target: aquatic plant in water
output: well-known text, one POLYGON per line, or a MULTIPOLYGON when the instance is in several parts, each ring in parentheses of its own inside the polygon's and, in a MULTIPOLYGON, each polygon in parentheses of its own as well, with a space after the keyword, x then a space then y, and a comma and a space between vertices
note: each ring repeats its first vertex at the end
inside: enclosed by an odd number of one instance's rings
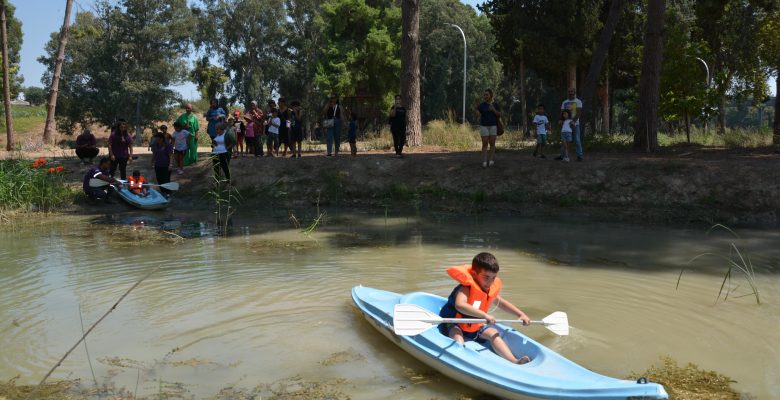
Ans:
POLYGON ((212 189, 206 194, 213 199, 215 206, 215 216, 217 229, 221 234, 226 237, 231 216, 235 213, 236 209, 235 204, 240 202, 241 198, 241 194, 231 182, 214 175, 212 189), (222 188, 223 184, 225 184, 226 188, 222 188))
POLYGON ((644 376, 649 381, 662 384, 670 395, 670 399, 687 400, 737 400, 741 398, 739 394, 731 388, 732 379, 716 372, 700 369, 697 365, 690 363, 685 366, 679 366, 675 360, 668 356, 661 358, 662 365, 651 367, 641 375, 633 374, 627 378, 634 381, 644 376))
MULTIPOLYGON (((744 275, 751 290, 751 293, 744 294, 736 297, 754 296, 758 305, 760 301, 759 291, 757 286, 754 266, 749 255, 743 253, 735 243, 731 242, 729 246, 729 252, 728 256, 715 253, 704 253, 696 256, 689 260, 688 264, 706 256, 717 257, 727 262, 727 269, 725 274, 715 301, 716 302, 722 298, 725 302, 731 294, 738 288, 738 286, 733 288, 731 283, 732 273, 736 270, 744 275)), ((707 231, 707 235, 715 229, 720 228, 729 232, 738 239, 741 239, 732 229, 720 224, 716 224, 707 231)), ((680 282, 685 268, 682 268, 678 277, 676 289, 679 288, 680 282)))

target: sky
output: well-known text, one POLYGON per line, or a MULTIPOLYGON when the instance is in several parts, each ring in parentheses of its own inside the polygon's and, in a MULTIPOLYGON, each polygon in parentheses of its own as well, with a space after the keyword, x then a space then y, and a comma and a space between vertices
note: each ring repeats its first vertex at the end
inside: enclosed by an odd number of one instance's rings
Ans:
MULTIPOLYGON (((43 86, 41 78, 45 70, 44 66, 38 62, 37 58, 43 55, 45 44, 49 41, 51 33, 59 30, 64 16, 65 0, 9 0, 16 8, 15 16, 22 22, 23 38, 21 53, 21 73, 24 78, 24 86, 43 86)), ((193 99, 198 96, 197 90, 194 84, 188 83, 175 88, 184 98, 193 99)), ((75 0, 71 16, 75 18, 76 12, 90 10, 95 0, 75 0)), ((482 0, 460 0, 466 4, 475 6, 482 0)), ((770 79, 770 89, 774 96, 776 88, 774 79, 770 79)))

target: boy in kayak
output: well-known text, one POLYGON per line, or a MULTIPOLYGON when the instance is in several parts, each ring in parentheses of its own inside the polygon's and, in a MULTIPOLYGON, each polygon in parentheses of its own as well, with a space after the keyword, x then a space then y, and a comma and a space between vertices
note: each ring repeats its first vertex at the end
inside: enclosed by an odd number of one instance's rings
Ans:
POLYGON ((141 175, 139 170, 134 170, 131 177, 129 177, 128 182, 128 189, 134 194, 140 197, 147 197, 149 193, 149 190, 147 186, 145 186, 146 182, 145 178, 141 175))
POLYGON ((440 316, 444 318, 474 318, 487 320, 488 324, 479 323, 469 324, 440 324, 440 332, 461 344, 466 340, 488 340, 499 355, 513 363, 524 364, 530 361, 529 356, 516 357, 501 337, 497 329, 488 325, 495 323, 496 318, 488 313, 494 300, 499 308, 515 315, 526 325, 530 325, 530 320, 524 312, 510 302, 498 296, 502 285, 501 280, 497 277, 499 266, 496 257, 489 253, 483 252, 476 255, 473 260, 471 266, 466 265, 448 268, 447 273, 459 283, 449 296, 447 304, 441 309, 440 316))

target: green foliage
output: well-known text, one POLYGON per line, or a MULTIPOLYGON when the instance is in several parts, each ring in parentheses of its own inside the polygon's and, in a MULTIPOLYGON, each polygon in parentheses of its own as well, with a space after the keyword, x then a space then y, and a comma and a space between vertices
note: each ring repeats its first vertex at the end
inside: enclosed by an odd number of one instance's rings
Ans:
POLYGON ((38 168, 32 168, 33 161, 21 159, 0 160, 0 211, 15 211, 20 210, 29 211, 34 210, 49 211, 71 201, 74 193, 66 186, 64 177, 62 173, 48 173, 49 164, 38 168))
POLYGON ((421 104, 423 121, 448 118, 452 112, 460 120, 463 98, 463 42, 459 31, 455 28, 445 24, 450 23, 460 26, 466 35, 468 51, 467 56, 467 118, 473 117, 471 110, 475 99, 481 98, 482 92, 485 88, 499 89, 502 76, 501 65, 492 50, 495 40, 489 21, 485 15, 478 15, 473 8, 457 0, 428 0, 421 3, 420 20, 421 66, 422 91, 421 104))
MULTIPOLYGON (((5 1, 7 23, 6 28, 8 39, 9 67, 9 77, 11 98, 15 98, 21 89, 23 78, 19 73, 20 67, 20 52, 23 40, 22 24, 15 16, 15 7, 7 1, 5 1)), ((0 54, 0 75, 3 71, 2 56, 0 54)), ((3 87, 3 82, 0 78, 0 91, 3 87)))
POLYGON ((30 86, 32 87, 27 87, 22 90, 24 92, 25 100, 31 103, 31 105, 36 106, 46 104, 48 100, 48 92, 45 88, 30 86))
POLYGON ((321 5, 321 15, 316 19, 323 32, 322 56, 318 59, 315 83, 322 93, 336 93, 342 96, 352 96, 358 94, 365 94, 374 96, 382 101, 384 106, 389 106, 392 96, 398 92, 400 76, 401 13, 399 8, 389 1, 372 2, 368 3, 364 0, 328 0, 321 5))
POLYGON ((688 21, 691 16, 685 15, 692 10, 672 6, 667 9, 666 23, 664 35, 664 57, 661 80, 660 105, 661 116, 668 121, 682 120, 686 115, 692 118, 701 115, 708 101, 715 100, 708 94, 707 77, 705 67, 696 59, 705 53, 705 45, 699 41, 690 41, 690 34, 691 27, 688 21))
POLYGON ((232 93, 231 102, 237 101, 248 105, 250 101, 270 98, 284 72, 290 49, 287 43, 287 17, 283 0, 203 0, 203 8, 195 7, 192 12, 197 18, 197 31, 194 42, 210 56, 215 56, 219 58, 223 67, 229 75, 228 88, 232 93))
MULTIPOLYGON (((70 35, 60 82, 57 112, 58 122, 61 128, 71 131, 77 122, 96 122, 108 126, 118 118, 132 119, 136 111, 136 104, 140 101, 141 125, 169 117, 167 109, 178 97, 169 86, 183 82, 187 74, 185 56, 193 23, 185 0, 122 0, 115 3, 104 0, 100 0, 95 4, 94 11, 78 13, 70 35)), ((52 78, 58 43, 58 35, 54 32, 46 48, 46 55, 38 59, 49 68, 42 81, 48 86, 52 78)))
POLYGON ((508 71, 516 71, 521 60, 549 83, 553 83, 556 87, 560 85, 560 78, 568 66, 574 65, 580 68, 587 68, 596 40, 596 35, 601 31, 604 0, 541 1, 525 0, 488 0, 480 8, 490 19, 497 41, 495 48, 498 56, 508 71))
POLYGON ((195 67, 190 73, 189 79, 197 85, 203 99, 215 99, 218 93, 224 92, 224 87, 228 80, 228 73, 222 68, 217 66, 211 65, 206 55, 195 63, 195 67))
POLYGON ((290 51, 282 74, 279 78, 279 92, 289 100, 294 99, 300 100, 303 114, 304 125, 317 120, 321 105, 321 96, 316 92, 315 79, 317 68, 317 61, 321 52, 320 46, 323 39, 321 26, 317 23, 320 13, 320 2, 316 0, 285 0, 285 8, 288 17, 286 28, 288 32, 287 43, 294 51, 290 51))
POLYGON ((760 101, 766 97, 768 90, 766 79, 766 67, 760 58, 761 28, 769 15, 753 2, 742 0, 731 0, 718 2, 707 0, 697 0, 694 6, 696 29, 692 30, 691 40, 705 43, 707 52, 701 56, 709 62, 717 95, 724 98, 728 96, 740 99, 752 98, 760 101))

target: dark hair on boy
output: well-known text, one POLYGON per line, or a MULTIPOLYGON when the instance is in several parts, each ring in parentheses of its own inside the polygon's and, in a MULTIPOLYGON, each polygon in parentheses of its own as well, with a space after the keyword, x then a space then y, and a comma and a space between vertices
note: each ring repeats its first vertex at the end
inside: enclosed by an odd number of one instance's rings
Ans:
POLYGON ((486 252, 481 252, 474 257, 472 261, 472 269, 477 270, 486 270, 490 272, 497 273, 499 272, 499 265, 497 260, 493 254, 486 252))
POLYGON ((537 108, 546 109, 545 105, 543 104, 539 104, 538 103, 537 108))
POLYGON ((174 129, 179 130, 183 129, 184 127, 185 126, 181 123, 177 121, 173 124, 174 129))
POLYGON ((140 171, 138 170, 134 170, 132 173, 133 176, 140 176, 140 171))

